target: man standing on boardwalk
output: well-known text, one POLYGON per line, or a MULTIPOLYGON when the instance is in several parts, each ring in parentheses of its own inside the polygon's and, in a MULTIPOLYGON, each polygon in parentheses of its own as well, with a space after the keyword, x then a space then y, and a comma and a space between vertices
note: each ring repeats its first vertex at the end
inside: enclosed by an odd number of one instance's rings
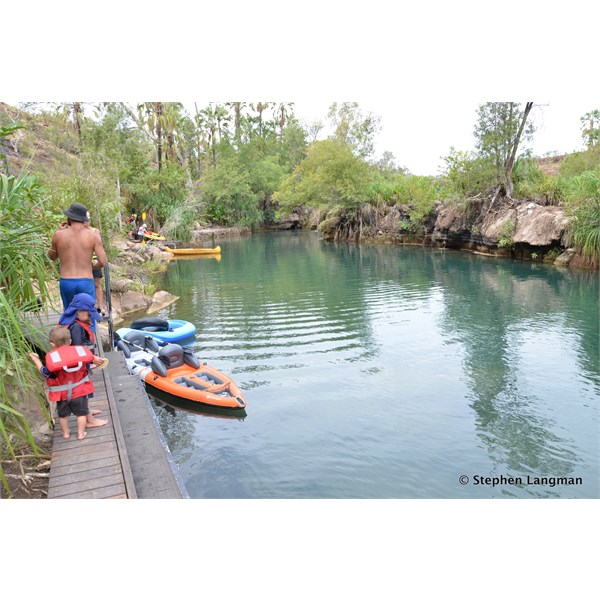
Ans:
MULTIPOLYGON (((60 263, 60 292, 65 311, 67 310, 74 296, 78 293, 86 293, 96 299, 95 286, 92 270, 102 268, 107 262, 107 258, 102 242, 99 230, 88 226, 91 217, 86 207, 82 204, 76 202, 63 212, 67 217, 67 226, 62 226, 54 233, 48 256, 53 261, 58 259, 60 263), (95 253, 96 259, 92 265, 92 258, 95 253)), ((107 420, 96 419, 94 415, 102 411, 90 411, 87 416, 86 427, 99 427, 107 424, 107 420)))
POLYGON ((72 299, 78 293, 86 293, 96 299, 95 287, 92 269, 100 269, 108 262, 99 231, 87 225, 90 220, 89 212, 83 204, 73 203, 69 208, 63 211, 68 219, 68 226, 59 228, 53 235, 51 247, 48 253, 49 258, 54 261, 58 259, 60 263, 60 292, 63 304, 66 311, 72 299), (96 258, 92 266, 92 257, 95 252, 96 258))

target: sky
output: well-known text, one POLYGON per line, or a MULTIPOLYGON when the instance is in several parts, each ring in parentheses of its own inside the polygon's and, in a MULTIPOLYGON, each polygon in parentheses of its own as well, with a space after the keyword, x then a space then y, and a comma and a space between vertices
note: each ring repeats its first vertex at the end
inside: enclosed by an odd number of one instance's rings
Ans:
MULTIPOLYGON (((417 101, 413 100, 393 101, 358 101, 359 106, 363 114, 371 113, 381 118, 381 129, 375 139, 375 154, 379 158, 385 150, 392 152, 398 165, 406 168, 415 175, 437 175, 444 164, 442 157, 448 155, 452 146, 457 150, 469 151, 474 149, 473 129, 476 123, 478 106, 488 100, 482 99, 478 101, 417 101)), ((600 109, 600 97, 597 102, 583 101, 535 102, 529 118, 537 128, 530 148, 535 156, 569 153, 583 149, 580 117, 594 109, 600 109)), ((345 100, 335 99, 330 102, 302 101, 295 103, 294 112, 301 121, 309 123, 320 120, 326 123, 328 107, 335 101, 340 102, 345 100)))

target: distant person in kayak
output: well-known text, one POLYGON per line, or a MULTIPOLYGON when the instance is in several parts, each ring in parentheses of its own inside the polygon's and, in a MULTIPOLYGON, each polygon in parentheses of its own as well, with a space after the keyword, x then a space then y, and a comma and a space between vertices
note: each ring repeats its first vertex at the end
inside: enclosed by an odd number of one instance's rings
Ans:
MULTIPOLYGON (((89 294, 83 293, 76 294, 68 308, 59 319, 59 325, 68 328, 70 334, 71 344, 74 346, 83 346, 93 353, 95 349, 96 345, 95 323, 103 320, 96 310, 94 300, 89 294)), ((98 410, 91 410, 87 416, 86 425, 88 428, 95 427, 100 427, 106 425, 108 421, 104 420, 96 419, 94 415, 102 413, 98 410)), ((88 374, 91 375, 91 368, 88 364, 88 374)), ((92 398, 94 393, 90 393, 87 397, 92 398)))
POLYGON ((77 418, 77 439, 82 440, 86 437, 87 418, 89 414, 88 401, 89 394, 93 393, 94 387, 86 368, 88 364, 93 364, 100 368, 106 366, 106 359, 94 355, 88 350, 80 346, 72 346, 70 334, 66 328, 58 326, 52 329, 49 334, 52 350, 46 355, 45 366, 35 352, 30 353, 30 357, 40 373, 47 381, 50 401, 56 402, 57 410, 63 438, 70 439, 70 433, 68 420, 70 415, 74 414, 77 418))
POLYGON ((69 208, 63 211, 67 218, 67 227, 61 226, 54 234, 48 255, 50 260, 60 260, 60 291, 65 311, 75 295, 82 292, 87 293, 96 299, 95 286, 92 271, 92 257, 95 252, 97 259, 93 268, 101 268, 108 262, 100 234, 98 230, 87 225, 90 220, 89 213, 84 205, 79 203, 73 203, 69 208))

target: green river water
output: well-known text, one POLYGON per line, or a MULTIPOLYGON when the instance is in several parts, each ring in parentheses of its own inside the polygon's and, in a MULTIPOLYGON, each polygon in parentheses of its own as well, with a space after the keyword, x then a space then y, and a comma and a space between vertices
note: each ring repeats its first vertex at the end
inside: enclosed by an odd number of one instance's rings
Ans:
POLYGON ((245 416, 233 418, 187 411, 153 400, 159 423, 191 498, 600 498, 599 459, 599 274, 420 247, 335 245, 323 242, 315 232, 257 234, 221 242, 222 258, 173 259, 157 284, 181 298, 156 316, 189 320, 197 326, 195 349, 202 359, 233 377, 249 402, 245 416))

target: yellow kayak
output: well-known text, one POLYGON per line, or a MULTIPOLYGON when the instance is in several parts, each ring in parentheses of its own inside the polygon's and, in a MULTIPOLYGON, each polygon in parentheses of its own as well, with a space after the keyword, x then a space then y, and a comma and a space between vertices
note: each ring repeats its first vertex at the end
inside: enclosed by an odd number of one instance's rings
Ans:
POLYGON ((179 255, 171 254, 167 258, 167 262, 170 262, 174 260, 180 261, 193 260, 204 260, 220 262, 222 259, 222 254, 186 255, 179 255))
POLYGON ((191 248, 173 249, 165 245, 165 250, 175 255, 189 256, 190 255, 215 254, 221 254, 221 247, 219 246, 212 248, 191 248))
POLYGON ((167 239, 163 236, 157 233, 147 230, 144 234, 144 238, 151 240, 160 241, 164 241, 167 239))

